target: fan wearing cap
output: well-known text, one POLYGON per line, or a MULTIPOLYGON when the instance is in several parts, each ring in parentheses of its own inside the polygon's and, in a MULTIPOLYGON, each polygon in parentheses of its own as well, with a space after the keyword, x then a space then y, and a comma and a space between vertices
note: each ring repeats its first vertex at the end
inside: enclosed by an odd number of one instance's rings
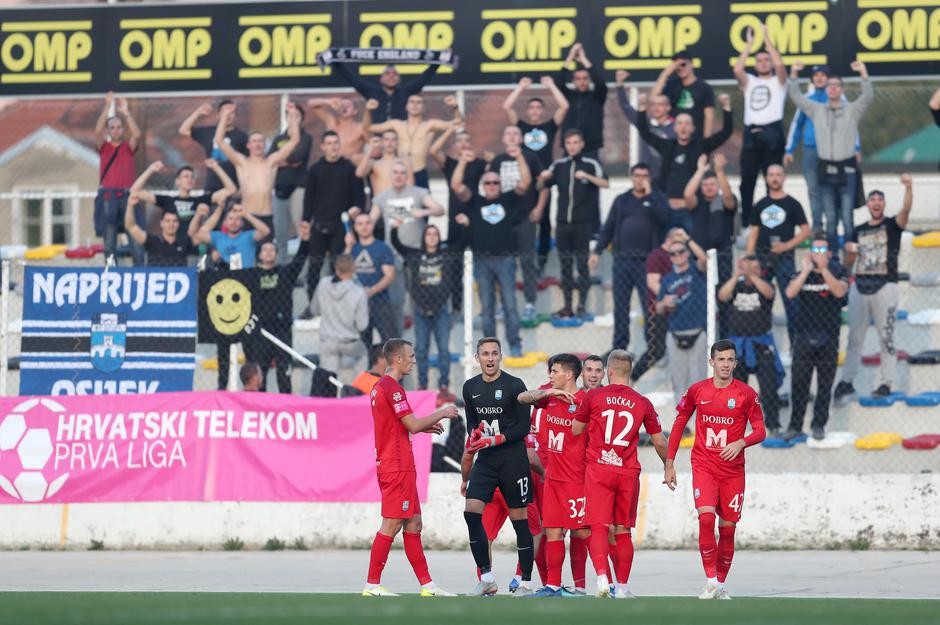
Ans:
POLYGON ((714 131, 715 95, 711 86, 703 80, 698 79, 695 74, 692 56, 684 50, 674 54, 672 62, 661 72, 648 98, 652 101, 661 94, 668 96, 672 106, 671 116, 676 117, 682 112, 691 115, 697 137, 709 137, 714 131))

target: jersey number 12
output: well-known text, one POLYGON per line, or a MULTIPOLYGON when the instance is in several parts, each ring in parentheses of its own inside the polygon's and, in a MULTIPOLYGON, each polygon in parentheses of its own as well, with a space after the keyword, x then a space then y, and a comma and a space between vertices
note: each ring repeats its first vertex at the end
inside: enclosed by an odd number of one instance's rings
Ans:
POLYGON ((617 446, 629 446, 629 441, 625 440, 634 423, 634 417, 629 411, 623 410, 616 413, 613 409, 602 411, 601 416, 606 418, 605 439, 605 444, 617 446), (619 417, 623 417, 627 420, 624 428, 612 440, 615 414, 619 417))

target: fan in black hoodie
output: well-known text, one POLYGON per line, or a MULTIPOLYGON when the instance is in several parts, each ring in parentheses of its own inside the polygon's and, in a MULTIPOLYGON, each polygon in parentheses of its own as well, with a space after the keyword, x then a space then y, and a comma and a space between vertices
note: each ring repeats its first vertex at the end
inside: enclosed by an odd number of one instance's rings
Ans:
POLYGON ((447 241, 441 242, 440 230, 431 224, 424 229, 421 249, 404 246, 398 236, 399 221, 392 222, 391 241, 394 247, 403 258, 406 272, 409 276, 410 292, 414 307, 415 337, 415 350, 418 369, 419 389, 428 388, 428 356, 432 331, 438 348, 439 360, 439 385, 442 395, 446 394, 449 380, 450 360, 449 346, 451 322, 447 301, 453 289, 453 282, 460 279, 461 255, 464 245, 464 227, 452 227, 447 241))

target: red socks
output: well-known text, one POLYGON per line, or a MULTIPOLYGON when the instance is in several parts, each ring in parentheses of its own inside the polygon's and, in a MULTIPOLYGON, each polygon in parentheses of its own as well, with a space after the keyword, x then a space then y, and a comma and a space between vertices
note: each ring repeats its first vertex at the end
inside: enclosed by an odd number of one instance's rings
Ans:
POLYGON ((592 563, 598 576, 603 575, 610 577, 607 560, 610 552, 610 546, 608 540, 607 526, 603 525, 591 526, 591 535, 589 541, 589 551, 592 563))
MULTIPOLYGON (((548 572, 547 555, 545 545, 546 541, 543 534, 542 538, 539 542, 538 548, 535 554, 534 562, 538 571, 541 581, 543 585, 547 584, 548 576, 548 572)), ((520 568, 520 575, 521 573, 521 566, 520 568)))
POLYGON ((617 569, 615 569, 617 582, 621 584, 626 584, 629 578, 632 566, 634 554, 634 546, 632 540, 632 536, 630 533, 616 534, 617 569))
POLYGON ((732 563, 734 552, 734 537, 736 526, 731 525, 729 526, 719 526, 718 530, 719 536, 717 547, 717 577, 719 582, 724 583, 728 574, 732 563))
POLYGON ((371 550, 367 582, 370 584, 380 584, 381 580, 381 575, 384 569, 391 546, 393 542, 393 538, 377 532, 371 550))
POLYGON ((545 557, 547 565, 547 574, 546 585, 551 586, 560 587, 562 582, 562 569, 565 557, 565 544, 563 539, 561 540, 545 540, 544 545, 545 557))
POLYGON ((432 582, 430 574, 429 576, 428 566, 423 549, 420 533, 404 531, 403 536, 405 554, 415 573, 419 583, 422 585, 432 582))
POLYGON ((570 537, 570 547, 571 569, 575 588, 585 588, 585 582, 587 551, 588 549, 586 539, 573 536, 570 537))
POLYGON ((707 578, 712 578, 716 577, 716 554, 717 548, 715 534, 715 525, 716 517, 715 513, 710 512, 706 512, 699 515, 699 546, 704 569, 707 578))
POLYGON ((609 557, 611 565, 609 570, 614 573, 617 569, 618 561, 615 538, 614 537, 614 542, 610 542, 611 538, 608 534, 609 553, 609 557))

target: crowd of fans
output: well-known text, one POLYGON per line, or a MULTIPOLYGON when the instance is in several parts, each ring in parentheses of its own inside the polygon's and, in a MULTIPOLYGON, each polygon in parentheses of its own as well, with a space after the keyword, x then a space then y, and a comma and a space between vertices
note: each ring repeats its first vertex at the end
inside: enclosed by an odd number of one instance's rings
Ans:
MULTIPOLYGON (((109 255, 116 250, 118 231, 127 232, 135 264, 184 265, 201 245, 212 263, 231 268, 259 267, 274 277, 263 283, 285 292, 265 326, 290 343, 292 289, 306 264, 307 317, 320 317, 320 365, 335 372, 352 360, 360 371, 373 344, 402 334, 406 296, 415 330, 420 388, 428 388, 431 337, 437 345, 437 387, 448 393, 452 319, 463 309, 460 252, 471 249, 482 311, 482 334, 497 336, 497 297, 511 357, 524 354, 520 327, 536 321, 536 298, 552 239, 557 246, 563 304, 555 319, 588 318, 591 277, 605 251, 613 253, 613 350, 630 348, 630 305, 634 289, 641 303, 646 347, 633 372, 634 382, 666 354, 677 393, 706 374, 706 250, 718 250, 720 334, 734 340, 742 357, 737 376, 757 375, 770 435, 800 436, 813 370, 818 374, 811 433, 823 437, 836 370, 842 306, 848 304, 850 330, 845 369, 835 391, 836 402, 852 397, 868 318, 874 318, 881 345, 881 366, 875 395, 888 395, 895 386, 896 353, 892 334, 898 301, 897 256, 912 202, 910 176, 901 176, 907 191, 897 217, 888 217, 882 191, 861 192, 859 123, 873 99, 873 86, 861 60, 850 65, 861 79, 861 95, 851 102, 843 95, 843 79, 825 65, 812 66, 808 90, 799 83, 802 64, 794 63, 788 72, 765 30, 750 33, 732 72, 745 98, 738 195, 728 182, 725 157, 714 152, 731 137, 737 116, 729 98, 696 76, 690 55, 680 51, 634 106, 628 96, 628 71, 613 74, 619 106, 641 136, 640 161, 630 164, 631 188, 615 198, 602 224, 599 192, 610 185, 601 157, 608 78, 575 43, 558 75, 539 77, 551 98, 526 97, 534 81, 525 76, 503 102, 506 122, 500 154, 475 151, 456 98, 445 98, 451 118, 428 118, 421 93, 437 66, 406 82, 389 66, 373 84, 341 64, 336 69, 364 99, 313 99, 286 107, 286 130, 268 142, 261 133, 240 130, 234 101, 199 106, 178 129, 205 149, 206 176, 201 186, 191 165, 177 169, 174 194, 158 194, 143 188, 165 165, 156 161, 137 177, 133 158, 141 135, 125 100, 108 95, 96 128, 100 141, 100 186, 94 222, 109 255), (791 422, 781 433, 779 390, 784 373, 771 328, 773 302, 782 298, 792 356, 791 422), (803 205, 785 191, 787 168, 801 144, 804 177, 809 193, 813 234, 803 205), (439 168, 449 185, 447 201, 429 194, 429 168, 439 168), (142 228, 146 203, 163 209, 158 234, 142 228), (304 107, 328 128, 318 139, 304 130, 304 107), (787 98, 798 110, 787 133, 783 124, 787 98), (870 218, 856 228, 852 211, 866 203, 870 218), (289 259, 288 240, 297 232, 302 240, 298 253, 289 259), (428 217, 447 215, 447 231, 428 223, 428 217), (759 175, 766 181, 766 197, 753 197, 759 175), (812 247, 797 263, 796 248, 809 239, 812 247), (733 248, 737 234, 746 251, 735 262, 733 248), (517 310, 516 275, 521 279, 523 311, 517 310), (308 165, 316 142, 320 156, 308 165)), ((281 392, 290 392, 289 356, 255 345, 252 359, 262 363, 260 389, 273 362, 281 392)), ((940 89, 929 104, 940 125, 940 89)))

